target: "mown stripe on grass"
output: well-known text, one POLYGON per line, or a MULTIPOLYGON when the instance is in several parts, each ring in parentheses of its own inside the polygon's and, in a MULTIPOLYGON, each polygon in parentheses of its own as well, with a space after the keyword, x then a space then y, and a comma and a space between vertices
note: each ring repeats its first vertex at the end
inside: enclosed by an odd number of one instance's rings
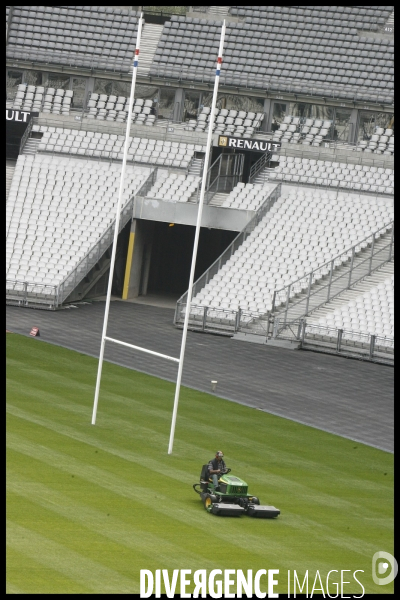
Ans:
MULTIPOLYGON (((145 544, 141 546, 142 532, 147 532, 153 542, 176 568, 185 568, 184 554, 198 562, 195 568, 208 568, 211 556, 214 568, 279 568, 284 572, 289 568, 302 572, 308 569, 364 569, 370 591, 383 591, 371 581, 371 555, 378 549, 392 550, 392 455, 277 417, 182 387, 180 410, 173 455, 166 455, 174 385, 109 363, 105 369, 97 425, 92 428, 90 421, 97 361, 73 352, 34 342, 28 338, 7 347, 12 356, 21 358, 8 367, 7 393, 12 407, 6 418, 12 448, 7 451, 8 481, 12 484, 7 507, 10 520, 77 551, 97 562, 104 561, 105 565, 130 579, 133 564, 142 568, 166 568, 156 558, 152 561, 145 544), (224 519, 208 515, 190 485, 197 481, 201 466, 216 449, 215 445, 222 446, 234 473, 244 478, 263 503, 273 503, 283 511, 278 520, 224 519), (138 531, 137 560, 132 558, 133 548, 98 532, 95 514, 103 515, 106 506, 107 519, 116 519, 125 524, 126 532, 138 531), (40 488, 34 487, 31 499, 18 487, 32 480, 50 488, 49 497, 40 502, 40 488), (77 512, 86 507, 90 527, 58 510, 63 496, 62 509, 76 505, 77 512), (32 367, 26 371, 22 368, 24 361, 32 367)), ((51 568, 43 564, 37 572, 21 573, 21 581, 32 583, 29 592, 77 591, 65 581, 64 588, 54 580, 54 590, 43 585, 51 568)), ((27 555, 20 555, 21 568, 30 568, 27 555)), ((19 583, 8 561, 9 581, 19 583)), ((353 586, 353 593, 359 593, 359 586, 353 586)))
POLYGON ((134 580, 122 575, 102 564, 47 538, 46 536, 39 534, 8 519, 7 524, 7 543, 14 549, 36 560, 43 565, 56 570, 93 591, 105 593, 139 593, 139 586, 134 580))
MULTIPOLYGON (((255 414, 253 410, 239 405, 229 406, 229 435, 225 435, 224 428, 213 426, 209 418, 211 408, 218 422, 220 411, 226 413, 225 401, 216 399, 190 390, 184 390, 188 398, 183 398, 177 432, 174 454, 192 456, 195 450, 209 454, 209 450, 202 445, 203 440, 218 440, 232 449, 239 460, 241 452, 245 453, 252 447, 255 462, 258 454, 263 455, 267 450, 270 468, 278 464, 280 472, 285 467, 297 467, 300 454, 304 468, 311 472, 324 459, 324 470, 319 469, 318 478, 318 487, 322 477, 338 478, 341 474, 336 467, 332 469, 329 462, 333 463, 337 458, 341 461, 351 459, 348 466, 354 464, 357 471, 359 459, 352 452, 354 443, 333 434, 327 434, 306 426, 302 426, 290 421, 263 413, 255 414), (232 427, 236 424, 239 430, 232 445, 232 427), (187 439, 188 432, 193 432, 192 440, 199 440, 198 444, 191 444, 187 439), (329 455, 323 452, 322 440, 326 448, 329 440, 329 455), (316 453, 311 450, 313 444, 318 444, 320 450, 316 453), (350 456, 343 456, 344 447, 348 450, 350 456), (250 437, 246 434, 250 429, 256 436, 250 437), (185 433, 185 440, 182 439, 181 431, 185 433), (198 396, 202 397, 201 401, 196 400, 198 396)), ((118 431, 134 434, 136 439, 142 439, 146 436, 151 440, 149 433, 157 429, 160 436, 157 440, 157 445, 167 448, 171 412, 163 400, 162 406, 157 405, 157 400, 152 393, 150 398, 143 394, 140 400, 121 394, 107 392, 103 402, 103 411, 97 422, 97 428, 110 427, 111 423, 118 426, 118 431), (113 414, 120 409, 125 414, 121 421, 113 421, 113 414), (146 422, 151 424, 151 428, 141 426, 139 422, 142 417, 146 417, 146 422), (161 423, 166 422, 165 429, 161 423)), ((63 410, 69 410, 81 414, 84 422, 89 422, 91 408, 68 408, 63 391, 53 395, 44 392, 41 401, 49 403, 51 411, 54 405, 63 410), (59 402, 59 397, 64 397, 64 405, 59 402)), ((358 445, 364 454, 370 450, 368 462, 372 469, 383 461, 381 454, 376 450, 364 445, 358 445)), ((123 389, 135 388, 136 382, 133 372, 131 379, 124 378, 124 369, 116 367, 124 383, 123 389)), ((356 477, 345 479, 337 483, 345 489, 359 481, 356 477)), ((19 379, 11 386, 10 391, 21 392, 21 380, 19 379)), ((248 461, 237 465, 249 469, 248 461)), ((153 384, 154 378, 148 377, 148 385, 153 384)), ((23 389, 34 398, 35 392, 23 389)), ((268 472, 267 477, 270 484, 272 475, 268 472)), ((79 398, 79 393, 69 394, 79 398)), ((90 404, 93 390, 90 389, 90 404)), ((70 387, 74 388, 74 382, 70 382, 70 387)), ((73 397, 68 403, 74 403, 73 397)))
POLYGON ((76 582, 71 578, 50 567, 49 565, 44 565, 33 558, 26 555, 6 544, 7 576, 6 593, 16 593, 20 594, 37 593, 45 594, 64 593, 76 594, 81 593, 90 593, 92 590, 76 582))
MULTIPOLYGON (((6 584, 6 594, 21 594, 26 593, 22 588, 9 581, 7 581, 6 584)), ((11 575, 9 568, 8 570, 8 574, 11 575)))
POLYGON ((143 522, 139 513, 135 526, 112 515, 107 515, 106 510, 97 510, 53 489, 49 486, 25 479, 21 479, 17 474, 11 471, 9 477, 8 490, 13 493, 29 501, 37 504, 51 513, 55 513, 99 535, 109 539, 138 553, 140 552, 142 562, 154 561, 154 558, 166 568, 175 569, 178 560, 187 568, 196 569, 200 561, 208 569, 212 570, 215 565, 215 560, 204 556, 200 553, 192 553, 188 548, 169 540, 163 535, 157 535, 140 526, 143 522))
MULTIPOLYGON (((62 425, 50 419, 32 414, 8 403, 6 411, 16 417, 50 430, 60 435, 68 437, 83 444, 93 446, 119 458, 133 462, 161 475, 185 481, 190 484, 193 478, 186 471, 180 470, 176 467, 168 466, 151 458, 143 452, 135 452, 125 449, 121 449, 117 446, 111 444, 100 440, 90 433, 77 431, 74 427, 66 425, 62 425)), ((149 428, 144 428, 137 425, 134 429, 136 432, 140 427, 148 437, 155 432, 149 428)), ((119 425, 118 431, 121 435, 121 427, 127 423, 119 419, 113 425, 119 425)))
MULTIPOLYGON (((25 411, 9 404, 6 411, 17 417, 31 422, 84 444, 92 446, 119 458, 135 463, 162 476, 185 482, 189 485, 193 482, 193 478, 185 471, 179 469, 175 463, 169 467, 165 462, 165 456, 159 461, 154 460, 144 453, 135 452, 127 449, 121 449, 113 444, 103 441, 99 441, 97 437, 86 432, 78 432, 74 428, 64 424, 60 424, 50 419, 31 414, 25 411)), ((303 483, 274 474, 268 473, 254 468, 254 478, 260 486, 263 482, 270 487, 286 490, 292 494, 301 495, 302 501, 315 507, 317 505, 354 512, 358 510, 362 513, 362 517, 376 518, 373 508, 369 510, 360 506, 357 501, 344 499, 321 491, 316 495, 310 488, 310 478, 303 483)), ((316 487, 321 486, 322 479, 332 477, 333 468, 329 472, 319 473, 317 461, 309 461, 308 465, 302 465, 310 474, 312 468, 316 473, 316 487)), ((359 480, 359 494, 363 491, 380 492, 383 485, 368 481, 359 480)), ((125 423, 121 420, 110 417, 110 423, 119 434, 125 423)), ((337 475, 335 479, 336 485, 340 484, 347 485, 349 478, 337 475)), ((242 462, 243 471, 248 471, 248 464, 243 461, 236 461, 239 466, 238 471, 242 462)), ((192 456, 198 454, 199 450, 197 446, 193 446, 192 456)), ((144 428, 147 436, 152 433, 150 428, 144 428)), ((390 528, 390 519, 386 519, 387 527, 390 528)), ((134 431, 141 429, 138 423, 134 431)), ((382 525, 384 526, 385 520, 382 516, 382 525)))
MULTIPOLYGON (((112 492, 130 498, 135 502, 144 506, 148 506, 148 500, 155 492, 151 489, 142 485, 132 484, 97 467, 91 466, 65 454, 27 442, 24 438, 11 433, 8 437, 8 446, 12 449, 50 465, 57 465, 57 469, 74 474, 112 492)), ((285 515, 285 527, 278 536, 268 538, 268 546, 269 552, 278 557, 282 551, 282 540, 286 537, 288 542, 294 528, 306 531, 308 539, 318 540, 323 539, 326 546, 332 545, 342 549, 346 547, 357 554, 371 556, 375 551, 375 546, 361 539, 337 534, 334 523, 330 526, 323 525, 310 518, 291 513, 285 515)), ((172 499, 158 492, 158 500, 152 503, 151 510, 157 513, 163 514, 165 519, 174 519, 183 524, 190 525, 190 529, 203 530, 211 523, 205 519, 211 518, 203 510, 198 513, 191 512, 189 522, 187 510, 182 508, 172 499)), ((256 535, 250 534, 248 527, 244 532, 237 528, 233 530, 225 531, 222 527, 218 532, 219 539, 240 548, 251 548, 251 552, 265 557, 266 541, 256 535)), ((280 527, 279 520, 264 522, 256 527, 264 527, 266 531, 275 531, 280 527)), ((286 565, 291 562, 290 554, 286 547, 285 561, 286 565)), ((324 566, 329 569, 329 564, 324 565, 323 561, 316 556, 320 568, 324 566)), ((308 563, 312 562, 309 556, 308 563)))

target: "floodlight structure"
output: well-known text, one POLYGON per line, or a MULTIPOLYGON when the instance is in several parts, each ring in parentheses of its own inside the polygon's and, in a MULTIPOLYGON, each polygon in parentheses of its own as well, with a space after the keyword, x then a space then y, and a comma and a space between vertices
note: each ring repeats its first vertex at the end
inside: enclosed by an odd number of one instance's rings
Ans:
POLYGON ((193 285, 204 199, 209 160, 211 151, 213 127, 221 66, 225 33, 225 19, 222 24, 220 43, 216 66, 216 70, 206 149, 195 234, 185 316, 182 338, 180 357, 176 358, 124 342, 107 336, 107 329, 113 276, 115 261, 124 179, 131 121, 140 46, 140 41, 142 25, 142 14, 139 20, 137 39, 133 69, 132 82, 123 158, 118 202, 116 212, 116 218, 109 277, 99 360, 92 419, 93 426, 96 421, 97 410, 105 345, 106 341, 112 342, 168 360, 179 363, 172 418, 168 454, 172 453, 183 366, 193 285))

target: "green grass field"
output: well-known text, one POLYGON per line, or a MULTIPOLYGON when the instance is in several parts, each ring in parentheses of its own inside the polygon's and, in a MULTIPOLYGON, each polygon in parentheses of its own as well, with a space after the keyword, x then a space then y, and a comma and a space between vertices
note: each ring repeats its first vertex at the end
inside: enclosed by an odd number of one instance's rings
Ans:
POLYGON ((302 578, 308 569, 311 585, 318 569, 323 583, 329 570, 339 570, 329 576, 332 582, 340 580, 340 570, 346 570, 344 594, 362 594, 361 588, 351 576, 355 570, 367 593, 393 593, 393 584, 378 586, 372 582, 372 555, 380 549, 393 554, 393 455, 334 435, 184 387, 181 391, 173 455, 167 453, 175 384, 105 362, 96 425, 90 425, 98 363, 97 359, 15 334, 7 334, 7 593, 139 593, 139 569, 192 569, 243 569, 280 569, 276 591, 287 595, 287 571, 295 569, 302 578), (263 504, 272 504, 282 511, 275 520, 219 517, 208 514, 191 486, 198 481, 201 467, 219 449, 224 450, 227 466, 249 483, 249 492, 257 495, 263 504))

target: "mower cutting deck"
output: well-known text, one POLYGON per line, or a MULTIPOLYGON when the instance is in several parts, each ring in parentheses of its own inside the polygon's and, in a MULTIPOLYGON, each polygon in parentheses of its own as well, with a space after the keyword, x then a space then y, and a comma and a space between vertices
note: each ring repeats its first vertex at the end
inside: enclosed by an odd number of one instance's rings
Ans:
POLYGON ((236 476, 230 475, 230 469, 227 469, 227 473, 223 474, 219 481, 219 488, 217 491, 211 480, 209 480, 208 465, 203 465, 200 477, 200 483, 194 484, 193 489, 200 495, 207 512, 218 515, 233 516, 238 516, 245 514, 257 518, 275 518, 280 514, 280 510, 272 506, 263 506, 257 497, 248 494, 248 486, 246 482, 236 476))

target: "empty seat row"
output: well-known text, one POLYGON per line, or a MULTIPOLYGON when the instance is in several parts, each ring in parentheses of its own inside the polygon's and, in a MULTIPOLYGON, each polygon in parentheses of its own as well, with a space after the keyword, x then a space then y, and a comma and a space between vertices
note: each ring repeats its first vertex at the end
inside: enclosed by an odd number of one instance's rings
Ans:
POLYGON ((392 195, 394 191, 394 169, 364 165, 359 165, 281 155, 273 155, 272 159, 279 159, 279 165, 274 168, 267 167, 265 171, 270 181, 285 181, 299 183, 352 189, 392 195))
MULTIPOLYGON (((129 98, 122 96, 117 96, 93 93, 90 96, 87 106, 88 110, 87 117, 101 120, 121 122, 126 122, 129 109, 129 98)), ((154 102, 150 99, 145 99, 136 98, 133 105, 132 118, 137 124, 154 125, 156 119, 154 102)))
POLYGON ((172 173, 158 169, 157 180, 147 194, 147 198, 156 198, 168 202, 187 202, 198 189, 201 178, 197 176, 172 173))
MULTIPOLYGON (((7 280, 31 284, 59 286, 76 269, 84 277, 85 259, 114 220, 118 198, 121 172, 121 166, 90 160, 74 159, 56 156, 34 155, 20 155, 17 162, 6 207, 6 262, 7 280)), ((143 184, 152 171, 147 168, 127 165, 121 206, 126 205, 143 184)))
POLYGON ((17 90, 16 94, 11 107, 12 109, 58 114, 69 115, 71 107, 73 103, 73 90, 55 89, 50 87, 46 88, 42 86, 36 86, 24 84, 19 84, 17 90))
MULTIPOLYGON (((343 329, 342 338, 361 342, 365 342, 365 334, 378 336, 378 338, 388 338, 393 345, 394 331, 394 275, 383 280, 377 285, 372 285, 369 289, 347 302, 330 311, 324 316, 317 319, 311 314, 307 321, 307 330, 311 333, 322 334, 324 328, 343 329)), ((386 340, 378 339, 375 344, 386 345, 386 340)))
MULTIPOLYGON (((377 44, 375 38, 359 36, 356 28, 349 29, 343 41, 340 33, 321 31, 321 24, 313 30, 294 16, 290 34, 286 25, 277 22, 273 24, 273 31, 266 33, 267 25, 228 22, 225 37, 226 43, 220 77, 222 84, 238 87, 253 87, 275 92, 301 93, 342 99, 374 101, 391 104, 393 100, 393 41, 377 44), (246 64, 246 69, 237 70, 240 63, 246 64), (328 66, 321 66, 324 60, 328 66)), ((188 17, 183 17, 178 23, 165 23, 150 70, 150 75, 210 83, 215 74, 214 66, 218 50, 218 28, 188 17)))
MULTIPOLYGON (((393 221, 393 200, 361 197, 355 193, 349 194, 342 192, 324 192, 307 188, 297 188, 293 186, 285 191, 253 231, 212 279, 193 298, 194 311, 202 312, 204 306, 235 310, 242 309, 257 317, 271 309, 274 292, 289 284, 293 284, 292 294, 300 292, 302 285, 306 291, 309 279, 308 274, 313 270, 316 281, 329 274, 333 259, 335 269, 347 263, 354 245, 358 253, 366 249, 374 234, 379 237, 390 231, 393 221)), ((286 291, 277 293, 276 305, 286 300, 286 291)))
POLYGON ((322 26, 329 27, 329 31, 334 30, 344 33, 350 28, 357 28, 375 31, 386 22, 393 11, 393 7, 361 7, 357 6, 329 7, 318 7, 298 6, 294 7, 274 6, 247 7, 243 6, 230 7, 230 13, 234 16, 245 18, 247 23, 256 24, 274 24, 278 23, 291 25, 295 22, 305 23, 312 27, 322 26))
MULTIPOLYGON (((255 133, 259 128, 264 118, 264 113, 239 110, 233 109, 229 110, 216 108, 213 127, 213 131, 221 135, 239 135, 245 137, 249 137, 255 133)), ((201 131, 205 131, 208 127, 211 110, 211 107, 203 107, 200 111, 196 120, 192 120, 188 121, 185 128, 189 130, 201 131)))
POLYGON ((131 41, 136 38, 138 17, 136 12, 132 11, 119 12, 118 8, 100 13, 97 6, 74 7, 73 11, 62 14, 58 13, 58 7, 49 6, 32 8, 28 17, 24 16, 25 7, 15 6, 9 28, 7 44, 7 58, 38 61, 43 59, 47 63, 68 65, 72 67, 86 67, 110 69, 117 68, 121 71, 128 73, 134 58, 135 46, 131 41))
POLYGON ((233 189, 225 199, 221 205, 222 207, 231 208, 236 208, 246 210, 258 210, 258 209, 269 195, 273 186, 266 184, 265 185, 248 183, 246 184, 239 182, 233 189))
MULTIPOLYGON (((40 128, 43 135, 38 146, 38 152, 70 154, 84 156, 105 157, 117 160, 123 160, 125 137, 121 135, 78 130, 74 130, 41 126, 40 128)), ((175 167, 187 169, 196 152, 204 151, 204 147, 199 145, 134 137, 129 140, 129 147, 127 157, 127 162, 137 162, 175 167)))
POLYGON ((282 143, 299 143, 306 145, 320 146, 324 139, 332 139, 331 131, 332 121, 324 119, 302 118, 288 115, 283 120, 279 127, 274 133, 272 137, 273 141, 278 141, 282 143))
POLYGON ((361 140, 355 148, 356 151, 363 151, 367 153, 383 154, 390 155, 394 154, 394 132, 392 128, 384 129, 376 126, 374 134, 371 135, 369 139, 361 140))

